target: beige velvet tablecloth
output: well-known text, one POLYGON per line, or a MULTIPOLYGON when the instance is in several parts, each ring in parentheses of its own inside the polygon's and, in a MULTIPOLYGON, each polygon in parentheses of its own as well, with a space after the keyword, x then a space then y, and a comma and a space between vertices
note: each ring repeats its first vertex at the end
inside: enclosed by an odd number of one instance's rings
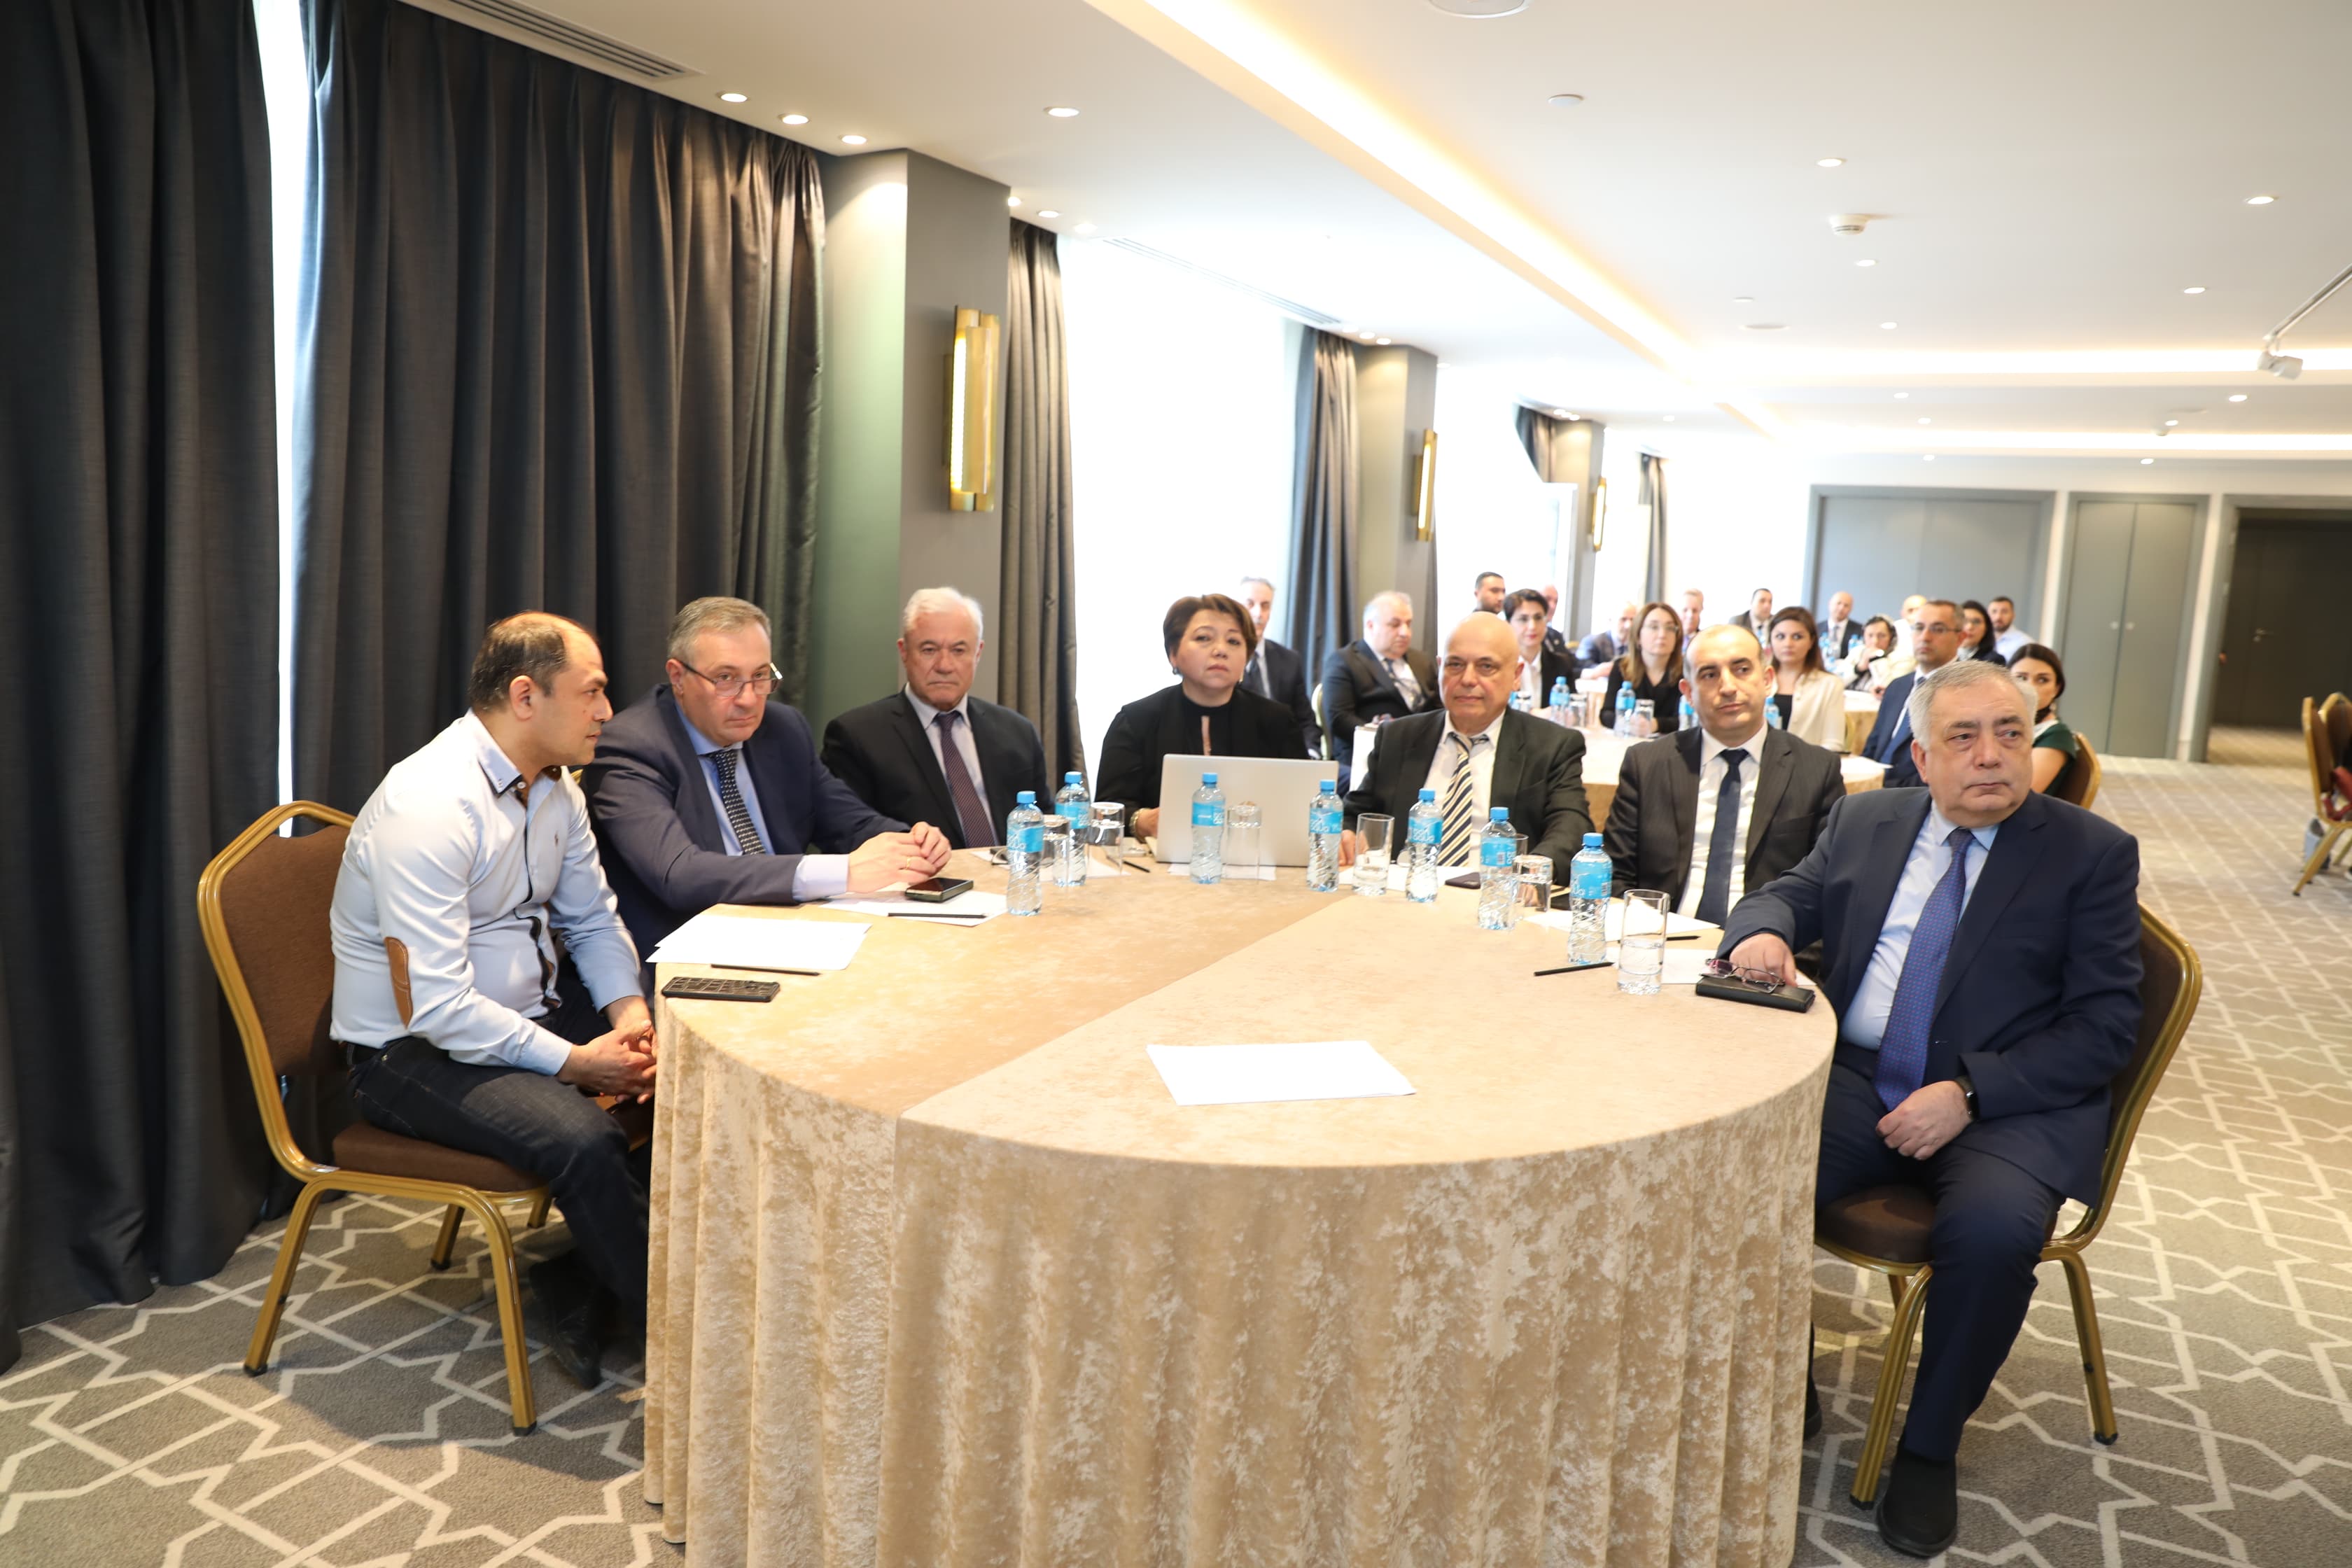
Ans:
POLYGON ((953 1565, 1781 1564, 1793 1553, 1818 1121, 1834 1019, 1698 1000, 1688 988, 1622 997, 1609 970, 1533 978, 1564 955, 1558 931, 1477 931, 1471 894, 1448 889, 1436 906, 1308 892, 1295 870, 1275 881, 1199 888, 1160 872, 1047 891, 1045 915, 964 929, 880 921, 848 971, 795 982, 771 1005, 663 1003, 644 1487, 692 1564, 953 1565), (1415 1085, 1411 1098, 1192 1108, 1175 1106, 1142 1048, 1191 1044, 1366 1037, 1415 1085))

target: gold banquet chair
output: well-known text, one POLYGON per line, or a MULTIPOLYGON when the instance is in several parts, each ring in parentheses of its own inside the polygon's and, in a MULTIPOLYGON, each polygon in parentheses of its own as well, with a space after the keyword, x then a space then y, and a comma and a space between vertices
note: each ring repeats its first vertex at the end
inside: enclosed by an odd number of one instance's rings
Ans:
POLYGON ((2076 739, 2078 750, 2077 764, 2062 781, 2062 788, 2053 792, 2061 799, 2086 810, 2091 809, 2097 796, 2103 774, 2101 763, 2092 744, 2086 737, 2077 734, 2076 739))
MULTIPOLYGON (((2111 1209, 2139 1121, 2196 1009, 2201 990, 2201 965, 2195 952, 2164 921, 2141 908, 2142 1016, 2133 1053, 2111 1083, 2111 1112, 2097 1201, 2071 1230, 2048 1241, 2040 1260, 2062 1264, 2069 1287, 2095 1438, 2112 1445, 2118 1433, 2084 1252, 2099 1233, 2111 1209)), ((1817 1217, 1815 1242, 1828 1253, 1887 1278, 1895 1309, 1851 1496, 1859 1506, 1873 1503, 1892 1436, 1897 1404, 1932 1273, 1927 1249, 1936 1210, 1932 1198, 1913 1186, 1895 1185, 1865 1189, 1825 1207, 1817 1217)))
POLYGON ((2341 692, 2331 694, 2324 704, 2315 704, 2309 697, 2303 700, 2302 721, 2314 796, 2313 814, 2320 827, 2320 838, 2292 890, 2297 898, 2322 868, 2329 864, 2340 840, 2352 834, 2352 799, 2336 804, 2333 791, 2335 761, 2352 736, 2352 704, 2341 692))
POLYGON ((333 1165, 314 1162, 294 1142, 280 1096, 279 1077, 324 1077, 346 1070, 328 1035, 334 973, 327 916, 352 816, 316 804, 295 801, 265 814, 217 856, 201 876, 198 895, 201 927, 218 977, 238 1026, 268 1146, 280 1167, 301 1183, 244 1364, 248 1374, 264 1373, 317 1205, 331 1192, 362 1193, 448 1205, 430 1261, 436 1269, 448 1267, 460 1215, 470 1212, 487 1235, 505 1356, 512 1428, 520 1436, 535 1429, 536 1415, 510 1230, 500 1204, 527 1198, 534 1228, 546 1218, 551 1194, 540 1181, 495 1159, 402 1136, 357 1121, 333 1137, 333 1165), (279 837, 280 826, 299 816, 320 825, 304 837, 279 837))

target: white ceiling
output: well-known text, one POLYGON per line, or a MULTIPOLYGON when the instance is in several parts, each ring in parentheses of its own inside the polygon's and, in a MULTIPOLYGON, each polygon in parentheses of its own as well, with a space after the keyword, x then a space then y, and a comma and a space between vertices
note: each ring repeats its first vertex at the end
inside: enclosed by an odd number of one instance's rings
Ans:
POLYGON ((2352 432, 2352 290, 2288 338, 2312 364, 2292 385, 2251 370, 2263 331, 2352 259, 2352 212, 2339 163, 2352 142, 2352 95, 2333 85, 2352 55, 2352 5, 2338 0, 2147 1, 2129 8, 2021 0, 1896 7, 1877 0, 1654 0, 1642 6, 1533 0, 1518 16, 1468 22, 1417 0, 877 0, 830 7, 747 0, 544 0, 541 8, 700 70, 659 89, 833 153, 850 131, 877 149, 905 145, 1002 181, 1066 235, 1086 221, 1460 363, 1507 372, 1530 398, 1638 423, 1677 410, 1685 427, 1756 426, 1807 446, 1866 451, 1920 430, 1982 436, 1969 450, 2028 449, 2054 434, 2140 440, 2161 420, 2283 456, 2314 456, 2310 438, 2352 432), (1831 234, 1831 212, 1884 214, 1858 238, 1831 234), (1544 103, 1561 90, 1587 95, 1573 110, 1544 103))

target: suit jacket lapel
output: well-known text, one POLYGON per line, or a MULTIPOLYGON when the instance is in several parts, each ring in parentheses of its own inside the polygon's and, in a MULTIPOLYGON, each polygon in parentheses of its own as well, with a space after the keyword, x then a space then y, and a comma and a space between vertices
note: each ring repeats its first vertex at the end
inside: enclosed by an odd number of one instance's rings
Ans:
POLYGON ((2037 851, 2032 837, 2047 821, 2042 796, 2029 794, 2023 805, 2004 823, 1980 868, 1942 972, 1936 1004, 1939 1012, 1958 980, 2023 885, 2037 851))
POLYGON ((1359 657, 1371 672, 1376 684, 1397 695, 1402 701, 1402 693, 1385 662, 1373 653, 1368 643, 1360 640, 1354 647, 1360 651, 1359 657))
POLYGON ((726 842, 700 756, 695 750, 692 734, 667 688, 660 689, 656 700, 666 732, 678 762, 680 784, 674 805, 691 839, 701 848, 713 851, 723 850, 726 842))
MULTIPOLYGON (((1903 810, 1876 822, 1864 859, 1864 870, 1856 881, 1847 929, 1875 933, 1882 930, 1910 852, 1932 803, 1924 789, 1903 810)), ((1832 1001, 1842 1016, 1850 1006, 1876 945, 1874 941, 1840 952, 1832 1001)))
POLYGON ((1751 862, 1785 792, 1794 764, 1790 753, 1796 742, 1783 731, 1766 728, 1759 749, 1758 777, 1744 854, 1751 862))
MULTIPOLYGON (((1543 826, 1539 816, 1533 822, 1523 821, 1516 805, 1528 752, 1527 737, 1521 725, 1513 721, 1526 718, 1507 709, 1496 730, 1494 764, 1490 773, 1489 805, 1501 805, 1511 810, 1514 829, 1527 835, 1530 851, 1543 826)), ((1527 723, 1541 721, 1526 719, 1527 723)))
POLYGON ((1678 906, 1695 860, 1696 806, 1704 749, 1702 730, 1676 732, 1675 764, 1668 770, 1673 795, 1673 823, 1676 838, 1675 886, 1670 889, 1678 906))
POLYGON ((932 796, 934 811, 927 819, 937 825, 956 825, 959 837, 961 828, 944 774, 922 722, 904 691, 892 710, 893 726, 917 773, 932 796))
MULTIPOLYGON (((1412 802, 1416 801, 1421 781, 1427 777, 1444 741, 1444 724, 1442 719, 1439 723, 1426 731, 1428 739, 1415 741, 1411 746, 1397 750, 1400 787, 1412 793, 1412 799, 1400 806, 1396 815, 1408 815, 1412 802)), ((1382 747, 1375 753, 1376 758, 1390 755, 1390 750, 1384 734, 1382 747)), ((1386 733, 1394 733, 1392 721, 1386 733)))

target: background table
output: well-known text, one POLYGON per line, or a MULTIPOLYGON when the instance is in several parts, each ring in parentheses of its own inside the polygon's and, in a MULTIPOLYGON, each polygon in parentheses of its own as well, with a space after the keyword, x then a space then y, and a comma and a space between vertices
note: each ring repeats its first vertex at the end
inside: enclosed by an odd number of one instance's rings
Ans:
POLYGON ((1877 695, 1864 691, 1847 690, 1844 695, 1846 752, 1856 757, 1862 755, 1870 732, 1874 724, 1880 703, 1877 695))
MULTIPOLYGON (((1047 892, 1045 915, 964 929, 880 921, 848 971, 785 984, 774 1005, 662 1004, 644 1487, 690 1563, 831 1564, 1356 1563, 1784 1564, 1794 1548, 1818 1119, 1834 1018, 1699 1001, 1688 988, 1626 998, 1607 970, 1534 979, 1564 948, 1558 931, 1477 931, 1472 895, 1448 889, 1435 906, 1307 891, 1300 878, 1202 889, 1156 872, 1047 892), (1412 1098, 1183 1109, 1169 1099, 1143 1045, 1367 1037, 1417 1086, 1412 1098)), ((971 856, 956 870, 1002 883, 971 856)))

